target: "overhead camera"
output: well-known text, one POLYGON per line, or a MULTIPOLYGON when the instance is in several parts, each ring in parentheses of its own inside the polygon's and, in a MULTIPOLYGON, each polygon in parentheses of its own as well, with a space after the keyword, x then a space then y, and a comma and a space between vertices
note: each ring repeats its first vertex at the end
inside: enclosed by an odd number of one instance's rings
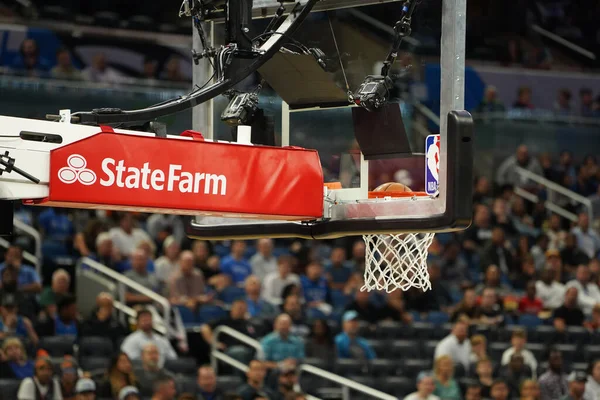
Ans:
POLYGON ((232 97, 228 105, 222 113, 221 116, 221 121, 231 126, 247 125, 251 123, 251 120, 258 108, 259 98, 258 93, 238 93, 232 97))
POLYGON ((386 104, 389 98, 390 91, 393 87, 393 82, 389 76, 371 75, 372 76, 367 76, 357 91, 354 92, 352 100, 355 104, 364 108, 370 111, 376 111, 386 104))

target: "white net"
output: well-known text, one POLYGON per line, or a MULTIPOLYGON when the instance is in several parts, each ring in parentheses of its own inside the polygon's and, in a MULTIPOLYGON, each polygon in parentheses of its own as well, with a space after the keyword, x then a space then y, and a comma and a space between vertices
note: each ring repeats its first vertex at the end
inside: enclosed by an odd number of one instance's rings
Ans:
POLYGON ((431 289, 427 265, 428 250, 434 237, 434 233, 419 234, 415 233, 406 233, 402 234, 378 235, 363 235, 366 246, 366 260, 363 290, 384 290, 389 293, 399 288, 405 291, 412 287, 421 289, 425 291, 431 289))

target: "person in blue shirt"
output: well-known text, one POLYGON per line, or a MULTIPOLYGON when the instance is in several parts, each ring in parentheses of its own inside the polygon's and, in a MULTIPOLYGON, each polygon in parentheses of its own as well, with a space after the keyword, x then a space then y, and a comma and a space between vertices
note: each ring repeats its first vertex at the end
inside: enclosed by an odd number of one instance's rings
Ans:
POLYGON ((31 266, 23 264, 22 250, 19 246, 12 245, 7 250, 5 256, 5 262, 0 264, 0 276, 5 268, 14 268, 17 272, 17 283, 19 291, 25 293, 38 293, 42 291, 41 280, 35 268, 31 266))
POLYGON ((375 352, 364 338, 358 336, 359 324, 359 316, 357 312, 353 310, 344 312, 342 319, 343 323, 343 332, 339 334, 335 337, 335 345, 338 358, 345 359, 355 359, 361 361, 372 360, 376 358, 375 352))
POLYGON ((300 337, 291 334, 292 320, 288 314, 280 314, 276 319, 274 325, 274 331, 266 336, 261 340, 261 344, 264 355, 264 359, 268 368, 277 368, 280 362, 288 363, 294 361, 297 363, 301 361, 305 358, 305 350, 304 343, 300 337))
POLYGON ((79 337, 80 325, 78 318, 76 299, 73 295, 68 294, 61 297, 58 302, 57 307, 57 313, 55 317, 51 317, 42 322, 37 326, 36 330, 41 337, 58 336, 69 336, 75 338, 79 337))
POLYGON ((40 226, 43 230, 45 238, 60 243, 65 244, 71 241, 75 232, 74 226, 72 221, 65 209, 57 208, 48 208, 40 214, 38 219, 40 226))
POLYGON ((261 283, 257 276, 251 275, 245 280, 245 293, 246 295, 245 300, 248 308, 248 312, 252 318, 257 317, 272 317, 275 313, 274 307, 260 298, 261 294, 261 283))
POLYGON ((332 250, 329 263, 326 266, 326 273, 332 289, 343 291, 353 272, 352 267, 347 264, 346 259, 346 250, 342 247, 337 247, 332 250))
POLYGON ((7 337, 13 336, 18 337, 24 340, 27 339, 35 346, 38 344, 38 337, 30 320, 18 313, 17 298, 14 294, 6 293, 3 296, 0 302, 0 340, 7 337))
POLYGON ((308 307, 318 307, 323 304, 328 302, 330 296, 328 284, 326 279, 323 275, 323 270, 321 264, 315 261, 309 264, 306 269, 306 275, 301 276, 301 283, 305 301, 308 307))
POLYGON ((35 77, 43 77, 48 75, 52 65, 48 60, 40 56, 39 52, 39 48, 36 41, 33 39, 25 39, 21 44, 19 54, 12 62, 11 68, 25 75, 35 77))
POLYGON ((252 274, 252 269, 250 264, 244 257, 246 246, 245 242, 240 240, 234 240, 231 245, 231 254, 223 258, 221 262, 221 272, 229 277, 234 285, 238 286, 242 286, 247 277, 252 274))

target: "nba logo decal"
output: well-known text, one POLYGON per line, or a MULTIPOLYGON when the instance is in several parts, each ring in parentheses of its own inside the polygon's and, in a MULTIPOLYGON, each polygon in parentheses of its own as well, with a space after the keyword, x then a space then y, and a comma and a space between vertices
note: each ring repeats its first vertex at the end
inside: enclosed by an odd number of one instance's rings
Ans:
POLYGON ((425 192, 431 196, 435 196, 439 194, 439 176, 440 154, 440 135, 429 135, 426 139, 426 144, 425 151, 426 155, 425 172, 425 192))

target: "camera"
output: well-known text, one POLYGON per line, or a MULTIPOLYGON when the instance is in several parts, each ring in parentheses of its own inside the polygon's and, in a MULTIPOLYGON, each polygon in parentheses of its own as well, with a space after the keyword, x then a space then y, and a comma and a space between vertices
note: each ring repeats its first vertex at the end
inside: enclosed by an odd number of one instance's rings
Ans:
POLYGON ((247 125, 250 124, 252 118, 258 108, 259 99, 258 94, 252 93, 241 93, 233 96, 228 105, 222 113, 221 116, 221 121, 231 126, 247 125))
POLYGON ((373 75, 365 77, 366 78, 358 89, 354 94, 352 99, 354 103, 370 111, 374 111, 377 110, 386 104, 389 98, 390 91, 393 87, 393 83, 390 77, 386 76, 373 75))

